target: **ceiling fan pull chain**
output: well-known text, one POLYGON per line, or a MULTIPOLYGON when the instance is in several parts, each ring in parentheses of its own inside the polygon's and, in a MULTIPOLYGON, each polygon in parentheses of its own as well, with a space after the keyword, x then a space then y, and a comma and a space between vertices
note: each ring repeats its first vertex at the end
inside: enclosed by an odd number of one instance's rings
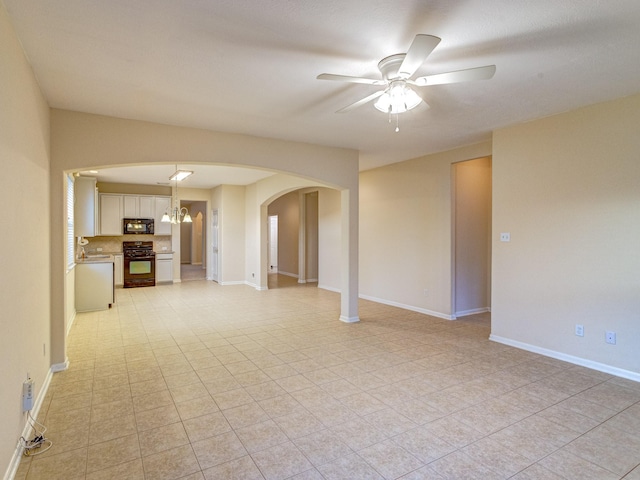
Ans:
POLYGON ((400 115, 396 114, 396 125, 395 132, 399 132, 399 116, 400 115))

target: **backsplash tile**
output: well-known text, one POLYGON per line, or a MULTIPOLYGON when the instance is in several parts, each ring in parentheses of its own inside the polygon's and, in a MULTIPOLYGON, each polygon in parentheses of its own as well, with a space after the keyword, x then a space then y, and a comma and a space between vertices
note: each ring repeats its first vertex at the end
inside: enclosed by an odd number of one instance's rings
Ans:
POLYGON ((153 241, 154 252, 162 251, 163 246, 170 251, 172 250, 171 236, 150 235, 135 234, 137 235, 105 236, 93 237, 87 238, 88 244, 84 246, 85 252, 89 254, 96 253, 98 248, 102 248, 102 253, 118 253, 122 252, 122 245, 123 241, 153 241))

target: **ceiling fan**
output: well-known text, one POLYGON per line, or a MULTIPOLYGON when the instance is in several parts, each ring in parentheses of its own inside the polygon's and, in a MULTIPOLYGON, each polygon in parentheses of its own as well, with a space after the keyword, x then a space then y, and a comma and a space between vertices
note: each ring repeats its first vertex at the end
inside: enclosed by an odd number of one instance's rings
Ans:
POLYGON ((337 111, 336 113, 345 113, 372 101, 377 99, 374 105, 377 109, 390 115, 402 113, 417 107, 423 100, 413 88, 426 86, 448 84, 487 79, 492 78, 496 70, 496 65, 491 65, 418 77, 414 79, 411 78, 442 39, 431 35, 417 34, 406 54, 396 54, 384 58, 377 64, 383 79, 375 79, 325 73, 318 75, 317 79, 374 85, 383 87, 383 89, 365 97, 337 111))

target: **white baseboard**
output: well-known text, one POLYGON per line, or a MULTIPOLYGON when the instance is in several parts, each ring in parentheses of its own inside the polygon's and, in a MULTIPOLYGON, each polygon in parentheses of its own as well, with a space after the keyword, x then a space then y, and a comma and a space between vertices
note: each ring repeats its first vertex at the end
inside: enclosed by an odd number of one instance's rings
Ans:
POLYGON ((341 293, 341 290, 337 288, 326 285, 320 284, 318 284, 317 288, 322 289, 336 293, 341 293))
POLYGON ((510 346, 567 362, 630 380, 640 382, 640 373, 635 372, 604 364, 579 357, 574 356, 518 341, 503 337, 498 336, 491 334, 489 338, 490 340, 510 346))
MULTIPOLYGON (((50 384, 54 372, 53 367, 48 371, 42 386, 35 401, 30 415, 34 418, 37 418, 50 384)), ((24 450, 19 440, 18 441, 13 456, 3 478, 6 480, 13 480, 17 472, 21 460, 23 456, 24 450)), ((24 414, 25 422, 21 436, 25 438, 29 438, 31 434, 31 426, 27 419, 26 413, 24 414)), ((68 361, 64 363, 68 364, 68 361)))
POLYGON ((360 294, 359 297, 360 298, 387 305, 401 308, 406 310, 413 311, 440 318, 448 320, 455 320, 457 317, 450 315, 421 308, 413 306, 378 298, 360 294))
POLYGON ((50 368, 53 373, 59 372, 62 371, 67 370, 69 366, 69 361, 67 357, 63 363, 52 364, 50 368))
POLYGON ((352 317, 341 316, 339 318, 340 321, 347 323, 355 323, 360 321, 360 319, 358 316, 352 317))
POLYGON ((250 285, 248 282, 244 281, 225 281, 223 282, 217 282, 222 286, 242 285, 250 285))
POLYGON ((477 314, 490 312, 490 308, 486 307, 482 308, 480 308, 463 311, 457 312, 455 314, 455 318, 457 318, 477 314))
MULTIPOLYGON (((247 281, 243 281, 245 282, 233 282, 229 284, 235 284, 246 285, 251 287, 259 291, 265 291, 269 289, 267 287, 263 287, 255 283, 247 281)), ((226 282, 225 285, 229 285, 226 282)))
POLYGON ((286 276, 294 278, 298 278, 299 276, 298 274, 290 273, 291 272, 286 272, 279 270, 275 272, 272 273, 275 273, 286 276))

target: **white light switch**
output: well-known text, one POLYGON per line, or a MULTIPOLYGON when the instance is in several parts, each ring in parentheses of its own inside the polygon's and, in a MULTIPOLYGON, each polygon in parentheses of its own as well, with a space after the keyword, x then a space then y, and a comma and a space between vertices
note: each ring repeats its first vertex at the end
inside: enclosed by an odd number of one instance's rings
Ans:
POLYGON ((504 232, 500 234, 500 241, 503 242, 509 242, 510 240, 510 233, 508 232, 504 232))

